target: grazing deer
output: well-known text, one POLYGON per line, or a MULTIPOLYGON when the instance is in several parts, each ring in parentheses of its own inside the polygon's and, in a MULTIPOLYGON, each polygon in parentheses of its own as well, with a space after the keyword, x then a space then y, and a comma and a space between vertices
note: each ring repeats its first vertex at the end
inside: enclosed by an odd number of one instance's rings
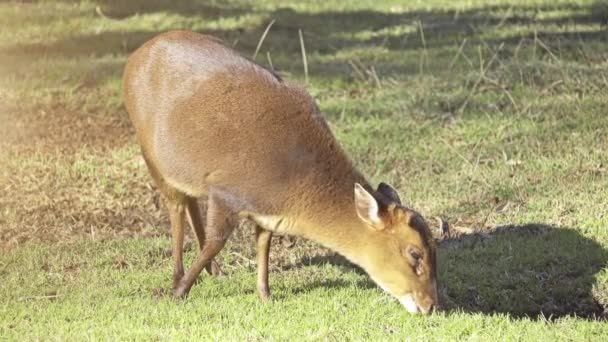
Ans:
POLYGON ((437 303, 435 245, 428 226, 418 213, 403 206, 395 190, 382 182, 375 191, 340 147, 311 97, 303 88, 283 80, 275 74, 242 56, 215 38, 191 32, 175 31, 159 35, 143 45, 128 60, 124 74, 124 93, 126 106, 135 128, 145 161, 167 204, 172 229, 174 262, 173 295, 180 298, 186 295, 204 267, 213 273, 213 259, 223 247, 239 219, 245 218, 256 224, 258 276, 257 285, 259 297, 268 299, 268 259, 272 232, 300 236, 317 242, 341 254, 364 269, 379 286, 394 296, 411 312, 430 313, 437 303), (185 216, 190 219, 201 249, 188 272, 184 274, 182 259, 185 216), (203 195, 209 199, 205 225, 202 220, 195 200, 203 195))

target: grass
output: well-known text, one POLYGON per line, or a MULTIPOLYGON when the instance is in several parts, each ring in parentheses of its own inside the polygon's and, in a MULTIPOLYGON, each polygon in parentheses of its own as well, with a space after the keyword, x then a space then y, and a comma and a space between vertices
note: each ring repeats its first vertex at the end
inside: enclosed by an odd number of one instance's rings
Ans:
POLYGON ((297 339, 600 340, 607 334, 608 282, 608 127, 606 86, 608 66, 608 8, 602 1, 442 1, 322 1, 285 3, 277 1, 128 1, 96 1, 0 2, 0 210, 0 336, 10 340, 33 339, 297 339), (440 293, 445 310, 430 317, 411 316, 356 269, 330 251, 300 239, 293 248, 275 238, 271 256, 271 303, 259 303, 255 295, 255 256, 250 226, 239 228, 219 258, 227 276, 216 279, 204 276, 185 302, 173 301, 169 295, 171 265, 167 215, 139 154, 120 95, 122 66, 129 53, 157 33, 170 29, 190 29, 218 35, 250 57, 267 26, 275 20, 255 59, 286 77, 306 84, 298 30, 306 45, 309 91, 314 95, 341 143, 372 182, 388 181, 400 189, 402 199, 428 217, 441 216, 450 221, 451 236, 440 238, 438 257, 440 293))
MULTIPOLYGON (((491 338, 559 339, 565 337, 576 340, 600 339, 605 330, 604 324, 567 316, 550 322, 545 317, 512 319, 507 315, 488 315, 468 310, 437 314, 427 318, 409 315, 391 298, 377 289, 364 274, 342 269, 339 265, 316 263, 273 273, 272 283, 274 299, 268 303, 259 302, 254 292, 255 276, 253 267, 238 267, 226 278, 208 279, 194 288, 188 300, 176 303, 165 288, 171 272, 170 257, 165 253, 166 239, 153 238, 101 243, 88 241, 75 246, 56 248, 45 246, 23 248, 11 255, 3 270, 3 295, 11 300, 0 308, 3 336, 13 339, 33 339, 51 336, 58 339, 114 339, 118 338, 155 339, 227 338, 234 339, 285 339, 294 337, 312 339, 400 339, 417 336, 438 339, 464 338, 485 340, 491 338)), ((460 256, 461 250, 442 252, 443 257, 455 257, 463 261, 476 255, 460 256)), ((479 286, 471 281, 461 296, 472 296, 470 287, 479 286)), ((484 251, 481 256, 496 256, 496 252, 484 251)), ((512 288, 515 296, 523 290, 512 288)), ((484 263, 474 263, 482 268, 484 263)))

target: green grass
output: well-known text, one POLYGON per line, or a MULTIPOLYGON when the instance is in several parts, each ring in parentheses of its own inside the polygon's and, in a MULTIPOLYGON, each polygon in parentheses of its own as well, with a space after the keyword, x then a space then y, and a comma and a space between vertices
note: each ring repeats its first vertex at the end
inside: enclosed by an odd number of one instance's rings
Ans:
MULTIPOLYGON (((75 246, 54 248, 43 246, 24 248, 3 259, 3 286, 1 295, 6 299, 0 308, 2 336, 12 339, 52 338, 63 339, 113 339, 117 338, 156 339, 228 338, 233 339, 285 339, 289 338, 326 339, 390 339, 401 340, 405 337, 441 339, 549 339, 598 340, 606 331, 605 324, 569 317, 550 322, 543 317, 514 319, 504 315, 491 315, 465 310, 436 314, 429 318, 411 315, 390 297, 379 290, 365 276, 336 265, 315 264, 273 273, 272 283, 274 299, 267 303, 260 303, 254 293, 255 275, 253 267, 240 267, 226 277, 206 278, 192 290, 189 299, 182 302, 173 300, 162 287, 169 283, 171 271, 170 257, 164 253, 165 239, 135 239, 130 241, 84 242, 75 246)), ((461 250, 441 254, 462 259, 461 250)), ((487 250, 482 256, 497 256, 487 250)), ((468 286, 478 286, 471 282, 468 286)))
POLYGON ((278 1, 101 1, 0 2, 0 249, 0 336, 10 340, 53 339, 297 339, 578 340, 600 340, 607 335, 608 281, 608 99, 605 90, 608 85, 608 7, 602 1, 444 1, 318 1, 285 3, 278 1), (452 236, 441 239, 438 255, 440 297, 445 310, 430 317, 411 316, 365 276, 338 256, 312 243, 300 240, 291 249, 275 238, 271 256, 271 303, 260 303, 255 295, 255 255, 250 226, 237 231, 219 258, 227 276, 217 279, 202 277, 185 302, 170 299, 171 265, 167 215, 142 161, 120 96, 122 67, 128 54, 149 38, 168 29, 188 29, 216 34, 250 57, 267 25, 276 19, 256 59, 285 77, 305 83, 298 33, 302 29, 306 46, 309 74, 308 86, 341 143, 372 182, 387 181, 399 188, 402 198, 428 218, 440 215, 450 222, 452 236))

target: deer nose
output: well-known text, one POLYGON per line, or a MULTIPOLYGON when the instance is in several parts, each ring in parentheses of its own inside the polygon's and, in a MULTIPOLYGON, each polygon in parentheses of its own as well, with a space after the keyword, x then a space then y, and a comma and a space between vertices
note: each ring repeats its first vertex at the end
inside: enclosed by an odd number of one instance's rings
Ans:
POLYGON ((419 309, 423 314, 428 315, 432 313, 437 310, 437 304, 433 301, 432 300, 427 303, 422 304, 424 305, 419 306, 419 309))
POLYGON ((424 314, 424 315, 428 315, 431 314, 432 310, 432 305, 425 308, 423 307, 420 307, 420 312, 424 314))

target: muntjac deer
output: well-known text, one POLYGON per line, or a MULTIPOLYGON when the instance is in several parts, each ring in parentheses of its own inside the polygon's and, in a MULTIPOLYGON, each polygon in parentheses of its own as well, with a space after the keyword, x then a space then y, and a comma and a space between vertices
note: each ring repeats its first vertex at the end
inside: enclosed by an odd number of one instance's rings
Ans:
POLYGON ((245 58, 215 38, 191 32, 175 31, 159 35, 143 45, 128 60, 124 74, 124 93, 126 106, 135 129, 145 161, 167 204, 172 229, 174 262, 173 295, 180 298, 186 295, 204 267, 212 273, 213 259, 223 247, 239 219, 248 219, 256 224, 258 275, 258 293, 263 300, 269 296, 268 277, 269 246, 273 232, 300 236, 317 242, 341 254, 364 269, 377 284, 395 297, 411 312, 430 313, 437 304, 435 244, 425 220, 416 212, 403 206, 395 190, 382 182, 375 191, 339 146, 311 96, 302 88, 286 81, 259 65, 245 58), (200 250, 190 269, 184 274, 182 253, 185 219, 188 215, 198 239, 200 250), (201 195, 208 198, 206 224, 202 224, 196 201, 201 195))

